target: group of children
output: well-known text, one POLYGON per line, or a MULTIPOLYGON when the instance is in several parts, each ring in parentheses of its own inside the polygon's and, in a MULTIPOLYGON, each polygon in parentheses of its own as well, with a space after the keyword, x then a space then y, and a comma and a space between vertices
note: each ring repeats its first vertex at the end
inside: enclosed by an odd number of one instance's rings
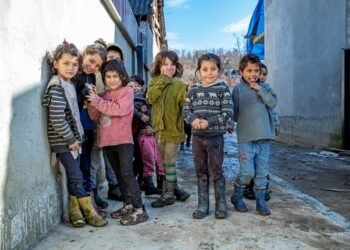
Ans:
POLYGON ((227 122, 233 117, 237 124, 237 134, 239 149, 240 172, 235 181, 235 190, 231 200, 236 210, 242 212, 248 211, 242 199, 245 186, 254 178, 258 212, 263 215, 271 214, 265 203, 265 196, 268 174, 269 140, 274 139, 275 135, 272 113, 277 101, 276 96, 267 83, 260 82, 261 62, 255 55, 247 55, 242 58, 239 67, 242 78, 231 94, 226 84, 219 78, 221 71, 221 62, 217 55, 208 53, 199 58, 196 73, 199 83, 190 87, 180 80, 183 70, 176 53, 172 51, 162 51, 157 54, 151 69, 151 79, 145 92, 143 79, 135 76, 129 78, 123 63, 123 54, 119 46, 104 46, 100 41, 88 46, 81 55, 74 44, 65 42, 57 47, 50 60, 53 71, 53 75, 47 86, 42 103, 48 110, 48 137, 51 148, 66 169, 70 199, 69 211, 71 224, 77 228, 88 224, 99 227, 107 225, 104 213, 98 209, 108 206, 99 196, 95 179, 97 170, 91 160, 94 150, 94 141, 103 153, 105 159, 106 175, 109 185, 108 197, 118 187, 121 194, 115 194, 123 203, 122 208, 111 213, 111 217, 120 220, 121 225, 132 225, 147 221, 148 215, 142 201, 140 185, 135 177, 135 172, 142 176, 146 195, 151 194, 159 194, 160 198, 151 203, 151 207, 158 208, 174 204, 175 200, 186 201, 191 195, 179 186, 176 171, 176 156, 180 144, 185 141, 184 121, 191 126, 193 159, 197 179, 198 193, 198 207, 192 214, 194 218, 200 219, 209 214, 209 179, 214 180, 215 196, 215 218, 226 218, 227 214, 225 179, 222 167, 224 156, 224 135, 227 130, 227 122), (139 151, 143 166, 141 173, 134 168, 137 150, 139 151), (153 174, 155 170, 157 175, 157 188, 153 182, 153 174))

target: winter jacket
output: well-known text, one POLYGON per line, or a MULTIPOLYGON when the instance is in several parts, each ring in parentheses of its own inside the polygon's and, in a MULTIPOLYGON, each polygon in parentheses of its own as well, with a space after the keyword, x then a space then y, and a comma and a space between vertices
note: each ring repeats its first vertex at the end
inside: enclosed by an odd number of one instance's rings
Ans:
POLYGON ((132 127, 132 123, 134 107, 133 100, 134 98, 132 89, 128 87, 123 87, 111 95, 109 90, 108 90, 94 97, 91 101, 88 107, 89 115, 91 119, 99 121, 99 134, 98 143, 99 147, 114 146, 124 144, 133 144, 132 127))
POLYGON ((147 98, 152 106, 152 126, 156 133, 158 134, 161 141, 173 143, 180 143, 185 140, 184 127, 184 122, 182 114, 186 93, 186 87, 185 83, 178 79, 169 77, 165 75, 161 75, 152 78, 149 83, 147 94, 147 98))

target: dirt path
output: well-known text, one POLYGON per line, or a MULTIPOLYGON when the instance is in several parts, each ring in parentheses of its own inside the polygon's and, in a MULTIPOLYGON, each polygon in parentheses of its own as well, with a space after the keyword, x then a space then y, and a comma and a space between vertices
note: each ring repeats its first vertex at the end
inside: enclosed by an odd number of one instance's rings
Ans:
MULTIPOLYGON (((273 215, 264 218, 256 213, 254 201, 246 201, 250 211, 244 214, 233 211, 229 198, 232 193, 232 181, 238 170, 237 161, 235 157, 236 148, 234 143, 228 142, 225 147, 226 157, 224 165, 227 177, 227 197, 230 211, 227 219, 217 221, 214 216, 214 194, 211 186, 211 204, 210 215, 202 220, 193 220, 191 215, 197 204, 197 195, 195 175, 192 166, 191 153, 189 149, 180 152, 178 163, 179 182, 193 195, 184 203, 178 202, 174 205, 161 209, 151 208, 150 204, 156 197, 145 197, 144 202, 151 219, 145 223, 129 227, 122 226, 115 220, 108 218, 109 223, 107 227, 98 229, 88 226, 76 230, 66 223, 57 226, 54 231, 34 249, 48 249, 168 249, 287 249, 350 249, 350 231, 345 228, 350 228, 348 221, 341 225, 337 224, 328 216, 322 214, 311 204, 295 194, 294 186, 285 186, 273 181, 271 182, 272 198, 268 203, 273 215)), ((287 171, 288 167, 296 165, 290 160, 294 154, 289 154, 285 161, 274 159, 273 165, 282 169, 285 165, 286 171, 276 171, 276 177, 287 175, 292 176, 293 171, 287 171)), ((109 201, 110 207, 106 210, 110 212, 120 207, 121 203, 109 201)), ((286 156, 281 152, 277 154, 282 158, 286 156)), ((299 170, 293 173, 301 173, 299 170)))

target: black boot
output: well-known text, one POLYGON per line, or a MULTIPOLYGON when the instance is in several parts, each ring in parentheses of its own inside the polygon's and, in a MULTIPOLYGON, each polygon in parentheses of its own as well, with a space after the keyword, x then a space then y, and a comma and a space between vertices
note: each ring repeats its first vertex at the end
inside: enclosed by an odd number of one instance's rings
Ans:
POLYGON ((145 177, 143 178, 145 189, 145 195, 152 195, 156 194, 160 195, 162 194, 161 191, 156 188, 153 182, 152 176, 147 176, 149 177, 145 177))
POLYGON ((155 208, 158 208, 174 204, 175 203, 174 190, 176 186, 176 183, 170 183, 165 180, 164 180, 163 184, 163 188, 161 197, 157 200, 151 203, 151 206, 155 208))
POLYGON ((215 209, 215 217, 218 219, 222 219, 227 217, 227 209, 226 194, 225 183, 225 179, 223 176, 222 178, 215 180, 214 179, 215 197, 216 204, 215 209))
POLYGON ((177 200, 184 202, 185 201, 190 197, 190 194, 189 193, 185 191, 177 185, 176 186, 176 187, 174 191, 174 194, 177 200))
POLYGON ((198 187, 198 208, 193 212, 192 217, 198 219, 202 219, 208 215, 209 213, 209 182, 208 180, 204 180, 198 179, 197 183, 198 187))
POLYGON ((100 197, 98 193, 98 189, 96 188, 93 189, 94 200, 97 206, 103 209, 107 208, 109 204, 100 197))
POLYGON ((108 199, 112 200, 123 201, 123 198, 119 187, 117 183, 116 185, 109 185, 108 195, 108 199))
POLYGON ((252 179, 249 185, 246 186, 244 192, 243 196, 248 199, 251 200, 255 200, 256 198, 255 199, 254 184, 254 179, 252 179))

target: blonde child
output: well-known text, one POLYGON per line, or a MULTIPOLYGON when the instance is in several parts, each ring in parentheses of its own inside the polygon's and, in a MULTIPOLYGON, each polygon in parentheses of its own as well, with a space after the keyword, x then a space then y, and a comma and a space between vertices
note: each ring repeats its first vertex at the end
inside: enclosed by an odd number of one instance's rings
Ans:
POLYGON ((115 219, 120 219, 121 225, 134 225, 146 221, 148 216, 142 203, 141 194, 138 184, 134 176, 132 167, 133 155, 132 121, 134 108, 133 101, 133 90, 125 85, 129 82, 127 73, 122 63, 116 60, 109 60, 102 70, 102 78, 107 88, 106 91, 98 95, 94 91, 90 91, 88 97, 89 103, 89 115, 94 120, 99 120, 99 147, 103 147, 108 159, 111 164, 118 179, 122 195, 124 199, 124 206, 120 209, 111 213, 111 217, 115 219))
POLYGON ((65 42, 56 48, 51 59, 51 63, 54 73, 47 86, 42 103, 48 110, 48 137, 52 152, 56 153, 58 158, 61 162, 66 170, 68 182, 68 190, 70 195, 69 210, 70 223, 75 227, 79 227, 84 226, 86 221, 90 225, 99 227, 104 226, 108 223, 95 212, 89 192, 84 185, 84 181, 82 172, 80 168, 80 160, 81 144, 83 140, 84 131, 80 121, 79 111, 75 89, 71 79, 77 74, 79 66, 80 55, 75 45, 65 42))
POLYGON ((224 156, 224 138, 223 136, 226 132, 226 127, 228 119, 232 116, 232 99, 228 87, 223 80, 219 79, 221 68, 220 58, 214 54, 209 53, 199 57, 196 73, 198 72, 200 77, 200 84, 194 87, 190 90, 186 99, 184 110, 184 117, 186 122, 192 126, 192 131, 193 135, 192 144, 193 160, 197 178, 198 194, 198 207, 192 214, 194 218, 201 219, 207 216, 209 212, 209 178, 213 178, 214 184, 216 205, 215 206, 215 217, 218 219, 226 218, 227 214, 227 209, 225 185, 225 179, 222 167, 224 156))
POLYGON ((165 169, 166 178, 163 185, 161 198, 151 203, 152 207, 163 207, 175 203, 175 198, 184 201, 188 199, 190 194, 181 189, 177 184, 176 167, 176 154, 180 143, 185 140, 184 129, 184 125, 182 113, 186 94, 186 84, 177 78, 182 76, 183 68, 176 53, 172 51, 161 51, 156 56, 151 71, 151 79, 148 86, 147 97, 152 107, 152 124, 156 137, 158 150, 161 156, 165 169))

